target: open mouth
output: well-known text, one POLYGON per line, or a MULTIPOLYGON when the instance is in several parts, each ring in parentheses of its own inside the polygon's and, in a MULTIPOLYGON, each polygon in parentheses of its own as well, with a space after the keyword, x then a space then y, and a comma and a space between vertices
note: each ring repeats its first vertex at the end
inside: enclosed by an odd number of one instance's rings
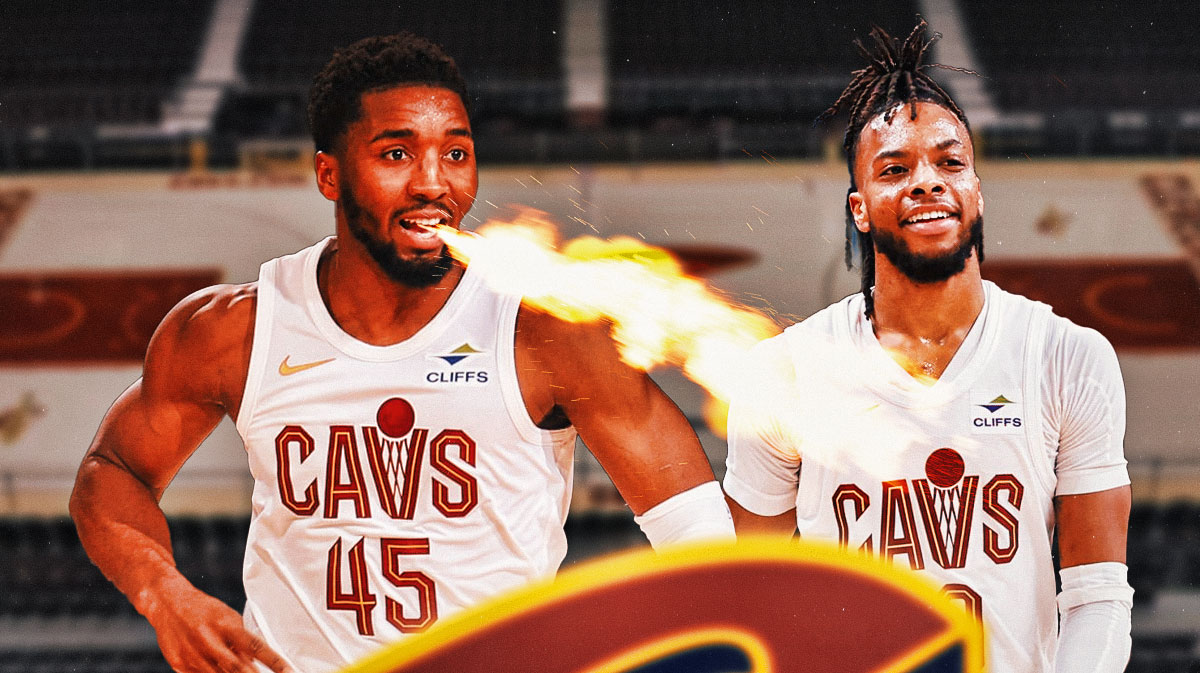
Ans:
POLYGON ((419 217, 411 216, 399 218, 399 222, 402 227, 408 230, 415 230, 425 232, 434 232, 438 226, 444 225, 449 222, 449 217, 441 215, 439 216, 423 216, 419 217))

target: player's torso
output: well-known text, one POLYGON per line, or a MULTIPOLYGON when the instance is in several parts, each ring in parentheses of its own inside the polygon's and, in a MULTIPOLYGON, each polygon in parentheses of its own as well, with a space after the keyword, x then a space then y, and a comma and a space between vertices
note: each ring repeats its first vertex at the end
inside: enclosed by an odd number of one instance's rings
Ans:
MULTIPOLYGON (((923 572, 987 623, 991 671, 1038 671, 1052 663, 1055 620, 1050 535, 1053 525, 1053 453, 1046 448, 1042 433, 1040 356, 1046 315, 1037 305, 993 291, 989 315, 967 363, 957 363, 954 379, 927 388, 896 375, 902 370, 882 352, 853 355, 860 360, 845 368, 808 367, 802 338, 788 344, 799 367, 799 379, 824 404, 842 413, 821 415, 828 421, 799 445, 803 458, 797 502, 798 529, 803 536, 833 539, 850 549, 866 551, 923 572)), ((835 344, 849 338, 847 319, 832 321, 835 344)))
POLYGON ((518 299, 493 294, 470 269, 438 315, 422 330, 401 344, 380 348, 350 339, 334 325, 316 291, 315 250, 264 265, 250 372, 239 424, 255 481, 252 523, 244 571, 248 599, 247 620, 305 671, 349 662, 381 644, 424 629, 441 617, 556 570, 565 553, 564 520, 570 495, 573 431, 544 432, 526 418, 513 363, 513 331, 518 299))

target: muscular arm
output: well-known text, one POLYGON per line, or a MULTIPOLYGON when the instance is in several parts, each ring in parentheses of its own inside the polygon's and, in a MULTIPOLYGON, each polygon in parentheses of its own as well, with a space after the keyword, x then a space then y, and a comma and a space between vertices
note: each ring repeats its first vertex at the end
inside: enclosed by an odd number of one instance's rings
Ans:
POLYGON ((539 420, 558 410, 570 420, 591 452, 596 456, 632 510, 639 515, 674 495, 716 479, 696 435, 682 413, 645 373, 622 362, 605 324, 571 324, 523 307, 518 319, 516 354, 521 387, 531 419, 539 420))
POLYGON ((276 671, 286 670, 277 656, 242 628, 240 616, 224 604, 198 591, 176 570, 166 520, 158 502, 178 470, 227 412, 235 415, 247 366, 254 314, 253 287, 218 286, 196 293, 179 304, 160 324, 148 348, 142 377, 119 397, 106 415, 80 467, 69 505, 83 544, 91 559, 155 628, 164 655, 176 670, 252 671, 251 658, 259 657, 276 671))
POLYGON ((1126 553, 1126 535, 1130 506, 1130 489, 1128 485, 1097 492, 1060 496, 1055 499, 1058 527, 1062 590, 1059 596, 1060 636, 1056 667, 1057 673, 1107 672, 1116 673, 1123 670, 1130 654, 1130 615, 1132 590, 1127 584, 1126 553))
POLYGON ((1125 563, 1127 532, 1131 503, 1131 488, 1127 485, 1098 492, 1055 497, 1060 565, 1064 568, 1099 562, 1116 562, 1125 563))
POLYGON ((1132 591, 1127 582, 1126 537, 1130 508, 1130 489, 1122 449, 1125 426, 1125 398, 1118 361, 1112 347, 1096 332, 1077 328, 1065 334, 1051 352, 1048 377, 1051 420, 1056 422, 1059 441, 1056 463, 1057 495, 1055 499, 1062 591, 1058 597, 1060 632, 1056 669, 1060 673, 1114 673, 1124 670, 1132 646, 1130 638, 1132 591))

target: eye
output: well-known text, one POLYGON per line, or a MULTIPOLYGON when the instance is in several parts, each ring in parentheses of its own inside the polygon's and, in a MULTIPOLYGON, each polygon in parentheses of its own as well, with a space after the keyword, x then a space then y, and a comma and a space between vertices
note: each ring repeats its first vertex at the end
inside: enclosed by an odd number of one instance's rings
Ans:
POLYGON ((451 160, 457 162, 466 160, 468 156, 467 152, 463 149, 459 148, 455 148, 447 152, 446 156, 451 160))
POLYGON ((404 148, 393 148, 384 152, 384 158, 395 161, 400 161, 409 158, 411 156, 404 148))
POLYGON ((880 173, 881 176, 899 175, 906 171, 904 166, 894 164, 884 167, 880 173))

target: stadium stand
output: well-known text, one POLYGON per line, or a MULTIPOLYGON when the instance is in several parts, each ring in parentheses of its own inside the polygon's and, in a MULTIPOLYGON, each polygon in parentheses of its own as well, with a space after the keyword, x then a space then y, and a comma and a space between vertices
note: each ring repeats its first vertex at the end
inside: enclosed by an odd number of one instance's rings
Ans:
POLYGON ((91 4, 74 0, 14 0, 0 4, 0 24, 4 25, 0 49, 0 123, 8 129, 92 127, 103 124, 142 124, 158 122, 162 104, 192 67, 212 5, 212 0, 185 0, 165 4, 148 0, 117 0, 105 3, 102 10, 91 4))
POLYGON ((1014 110, 1035 110, 1053 113, 1070 110, 1106 111, 1195 109, 1200 106, 1200 94, 1193 85, 1195 73, 1200 66, 1200 50, 1193 38, 1193 28, 1200 19, 1200 7, 1186 3, 1153 2, 1144 4, 1098 3, 1081 12, 1077 5, 1020 0, 1002 3, 961 3, 977 54, 1002 107, 1014 110))
POLYGON ((820 3, 794 3, 765 0, 734 2, 689 1, 666 3, 608 3, 609 66, 611 75, 610 118, 616 124, 652 125, 675 119, 700 124, 722 117, 739 122, 810 122, 838 96, 849 72, 862 64, 849 46, 853 37, 866 35, 873 22, 898 33, 910 27, 917 8, 911 1, 868 0, 851 15, 837 16, 820 3))
MULTIPOLYGON (((75 0, 14 0, 0 7, 6 38, 0 46, 0 169, 186 166, 193 138, 206 141, 208 166, 235 166, 240 144, 262 140, 305 141, 305 94, 311 77, 335 48, 367 35, 407 28, 440 42, 459 60, 470 85, 480 158, 489 162, 687 160, 769 155, 777 158, 823 156, 832 132, 811 122, 837 96, 848 72, 862 65, 849 43, 876 25, 903 35, 921 8, 915 0, 869 0, 847 12, 825 3, 689 0, 666 3, 603 3, 602 71, 583 74, 608 83, 600 124, 578 125, 567 105, 570 88, 567 30, 569 5, 563 0, 529 0, 489 5, 457 0, 436 3, 357 0, 342 2, 263 0, 247 4, 237 56, 238 74, 228 81, 197 80, 201 51, 218 0, 188 0, 168 5, 141 0, 119 0, 94 13, 75 0), (182 92, 194 80, 218 88, 216 112, 201 131, 168 128, 162 111, 180 106, 182 92), (131 139, 128 128, 144 129, 131 139)), ((1081 13, 1072 5, 1019 0, 1013 3, 959 3, 965 23, 964 47, 975 55, 1001 116, 976 127, 985 156, 1175 156, 1200 154, 1200 95, 1190 84, 1200 58, 1187 31, 1200 17, 1193 5, 1158 2, 1138 6, 1106 3, 1081 13)))
POLYGON ((1200 94, 1193 85, 1200 55, 1190 32, 1200 17, 1200 7, 1186 3, 1098 3, 1081 12, 1078 5, 1023 0, 1001 3, 960 2, 986 82, 1003 110, 1034 117, 1037 128, 1023 134, 1033 151, 1054 154, 1100 155, 1191 154, 1197 151, 1195 110, 1200 109, 1200 94))
POLYGON ((386 3, 372 0, 332 3, 316 1, 261 0, 255 4, 240 61, 246 84, 231 96, 218 119, 218 128, 242 137, 305 136, 304 112, 310 80, 337 48, 369 35, 409 30, 442 44, 457 61, 469 84, 475 118, 486 124, 510 126, 554 126, 563 115, 563 92, 560 50, 561 3, 550 0, 533 0, 485 5, 462 0, 435 3, 416 2, 386 3))
MULTIPOLYGON (((255 0, 238 57, 240 80, 232 84, 207 136, 209 166, 233 167, 238 144, 261 139, 305 140, 304 110, 309 80, 335 48, 367 35, 407 28, 440 42, 458 59, 470 86, 481 162, 550 162, 818 157, 836 144, 835 132, 811 125, 862 62, 847 44, 877 23, 897 35, 906 32, 918 10, 918 0, 866 0, 847 8, 785 0, 674 0, 668 3, 605 2, 607 117, 599 128, 572 128, 565 102, 564 0, 518 0, 502 3, 354 0, 255 0)), ((1010 125, 977 129, 985 156, 1200 155, 1200 90, 1193 86, 1200 59, 1192 28, 1200 23, 1200 6, 1187 3, 1094 3, 1083 13, 1075 3, 1016 0, 1003 3, 957 2, 986 84, 1010 125)), ((0 10, 0 170, 146 166, 178 169, 187 166, 187 139, 152 137, 105 141, 100 129, 152 127, 162 122, 164 109, 193 75, 216 0, 110 0, 101 9, 79 0, 7 0, 0 10)), ((86 558, 69 519, 0 516, 0 673, 164 673, 168 670, 144 621, 86 558), (100 623, 130 634, 107 645, 74 636, 96 632, 100 623), (40 630, 62 636, 57 646, 12 635, 40 630)), ((1134 503, 1129 530, 1130 580, 1136 591, 1131 673, 1200 671, 1200 636, 1177 625, 1195 614, 1147 623, 1171 597, 1200 597, 1200 503, 1183 501, 1134 503)), ((238 609, 244 604, 240 575, 248 521, 242 516, 173 517, 169 523, 180 568, 196 585, 238 609)), ((577 512, 568 519, 569 564, 645 542, 627 512, 577 512)))

